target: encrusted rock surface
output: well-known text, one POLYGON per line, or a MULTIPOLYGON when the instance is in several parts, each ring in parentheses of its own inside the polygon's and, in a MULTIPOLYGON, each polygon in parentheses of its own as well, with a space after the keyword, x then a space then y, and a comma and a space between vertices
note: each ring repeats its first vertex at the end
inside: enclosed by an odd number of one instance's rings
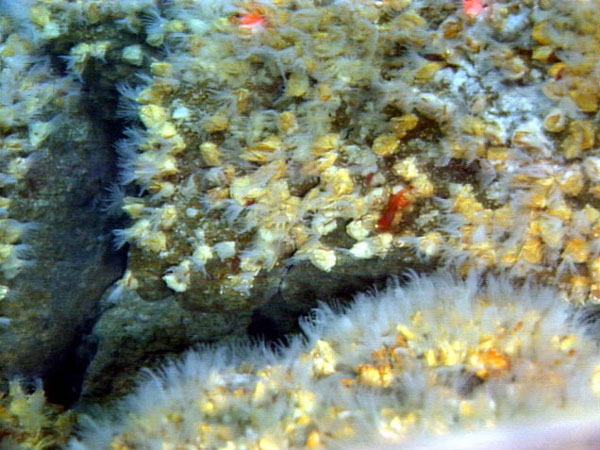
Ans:
POLYGON ((598 146, 600 93, 600 17, 598 1, 500 0, 472 9, 444 0, 325 1, 283 0, 246 2, 178 0, 85 1, 35 0, 2 9, 2 70, 0 200, 0 336, 12 349, 0 355, 4 372, 40 375, 50 369, 49 360, 81 339, 88 358, 97 351, 84 384, 85 395, 92 399, 109 377, 125 374, 116 384, 125 387, 135 366, 152 363, 184 346, 246 333, 279 336, 295 328, 295 319, 319 300, 340 299, 392 275, 442 266, 463 276, 472 271, 506 273, 518 280, 553 286, 568 303, 592 303, 600 300, 600 150, 598 146), (113 240, 129 254, 125 269, 107 258, 112 223, 107 211, 126 214, 113 240), (110 202, 100 209, 98 201, 116 163, 120 187, 112 189, 110 202), (122 276, 100 307, 97 302, 103 289, 121 272, 122 276), (92 336, 83 339, 81 332, 99 318, 92 336))
MULTIPOLYGON (((400 256, 400 271, 422 259, 436 258, 464 274, 471 270, 509 271, 514 276, 559 286, 568 301, 583 302, 596 299, 599 257, 595 242, 600 214, 596 197, 596 100, 597 4, 583 1, 576 7, 550 2, 496 2, 473 17, 444 2, 333 2, 324 4, 284 1, 234 5, 175 2, 163 18, 164 41, 170 45, 170 54, 150 66, 151 75, 137 87, 121 86, 123 107, 135 124, 119 146, 123 182, 135 182, 148 192, 143 198, 125 197, 123 208, 133 220, 132 226, 118 231, 118 240, 131 244, 127 286, 150 298, 154 292, 174 292, 181 304, 193 309, 235 311, 256 308, 274 291, 272 274, 280 267, 308 261, 323 272, 335 274, 342 254, 369 264, 392 253, 400 256)), ((327 275, 310 277, 320 286, 327 275)), ((394 273, 387 265, 382 273, 394 273)))

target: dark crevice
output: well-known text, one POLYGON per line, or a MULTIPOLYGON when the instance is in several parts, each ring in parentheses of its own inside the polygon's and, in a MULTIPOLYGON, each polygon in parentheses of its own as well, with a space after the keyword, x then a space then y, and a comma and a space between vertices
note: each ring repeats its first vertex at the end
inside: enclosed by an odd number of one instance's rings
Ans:
POLYGON ((51 403, 68 407, 75 403, 79 398, 86 370, 90 363, 97 349, 97 344, 87 337, 93 328, 97 318, 89 318, 76 334, 77 338, 63 352, 53 363, 49 369, 42 375, 43 385, 47 400, 51 403))
MULTIPOLYGON (((108 154, 109 166, 95 167, 93 162, 90 166, 90 183, 98 183, 99 188, 90 188, 89 195, 82 195, 85 186, 74 195, 73 200, 80 207, 88 210, 91 215, 97 216, 102 223, 101 236, 97 237, 107 242, 102 264, 114 268, 119 275, 113 282, 122 276, 127 264, 127 246, 115 250, 112 230, 127 227, 128 218, 123 214, 112 216, 104 211, 110 187, 118 183, 118 165, 115 143, 125 138, 124 130, 127 125, 126 120, 114 120, 115 113, 118 103, 118 94, 116 89, 101 89, 92 76, 86 76, 86 82, 82 86, 83 91, 82 104, 89 120, 93 122, 100 131, 99 144, 101 151, 108 154)), ((75 338, 59 355, 54 355, 47 368, 41 375, 44 390, 49 402, 67 407, 71 406, 79 400, 86 372, 97 351, 98 345, 91 332, 102 314, 97 299, 95 309, 85 322, 79 326, 74 334, 75 338)), ((61 60, 54 59, 55 65, 60 68, 61 60)), ((129 190, 136 189, 131 186, 129 190)))

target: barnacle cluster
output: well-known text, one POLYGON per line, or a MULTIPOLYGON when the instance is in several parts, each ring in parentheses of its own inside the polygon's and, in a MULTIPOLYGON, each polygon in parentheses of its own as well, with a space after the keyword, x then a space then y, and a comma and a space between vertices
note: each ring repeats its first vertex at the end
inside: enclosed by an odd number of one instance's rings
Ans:
POLYGON ((64 412, 61 407, 47 403, 45 399, 44 391, 38 386, 33 393, 28 393, 24 391, 19 381, 14 380, 9 383, 9 388, 6 394, 0 392, 0 446, 4 449, 34 449, 38 450, 53 449, 66 443, 75 423, 75 414, 71 411, 64 412))
POLYGON ((452 184, 446 203, 447 211, 444 243, 439 249, 453 263, 458 261, 465 271, 475 266, 502 268, 519 277, 531 277, 560 287, 566 299, 574 302, 597 301, 600 297, 599 247, 598 160, 597 140, 598 128, 598 52, 600 48, 598 2, 580 2, 570 3, 543 1, 521 6, 498 3, 487 20, 501 33, 522 15, 524 37, 516 46, 501 45, 490 55, 489 44, 477 45, 473 53, 492 57, 493 64, 507 73, 508 77, 527 87, 517 87, 527 102, 536 102, 535 112, 519 111, 519 102, 511 104, 514 113, 507 114, 498 108, 509 99, 499 90, 495 99, 474 96, 473 101, 482 102, 473 113, 463 117, 458 124, 463 135, 457 139, 450 138, 448 144, 454 156, 474 158, 478 162, 486 182, 483 189, 471 184, 452 184), (511 128, 505 125, 520 118, 511 128), (471 155, 460 154, 470 147, 471 155))
MULTIPOLYGON (((152 79, 129 96, 137 108, 132 108, 144 127, 130 130, 131 138, 120 145, 124 182, 135 181, 149 193, 145 198, 126 197, 123 209, 135 220, 132 226, 117 233, 122 242, 132 243, 129 268, 136 285, 156 285, 158 280, 177 293, 209 299, 222 292, 238 293, 243 305, 257 276, 292 256, 297 260, 306 259, 326 272, 336 265, 336 251, 322 239, 337 228, 347 226, 351 234, 365 240, 394 185, 382 186, 384 179, 379 175, 378 158, 394 153, 399 144, 396 136, 380 118, 380 108, 368 99, 379 95, 376 85, 385 67, 381 63, 384 54, 392 52, 392 24, 386 33, 374 23, 389 9, 409 26, 414 12, 399 13, 404 8, 396 4, 382 10, 372 5, 337 4, 317 8, 312 5, 254 4, 208 12, 201 3, 174 8, 171 24, 184 50, 151 65, 152 79), (266 20, 265 29, 249 30, 241 27, 234 13, 243 13, 255 8, 266 20)), ((365 247, 349 251, 384 255, 391 244, 391 233, 382 233, 365 241, 365 247)), ((426 175, 415 168, 419 182, 414 196, 431 197, 432 190, 426 175)), ((399 114, 395 122, 396 134, 415 127, 416 116, 399 114)))
POLYGON ((182 362, 169 366, 157 377, 150 377, 125 403, 121 422, 108 424, 99 419, 79 441, 71 441, 71 450, 158 448, 189 448, 273 450, 288 448, 347 448, 351 442, 369 442, 369 449, 383 442, 406 442, 419 433, 440 434, 459 429, 493 427, 517 416, 544 418, 544 410, 563 417, 596 409, 600 386, 600 367, 595 344, 569 321, 569 308, 551 289, 513 288, 506 280, 488 279, 483 288, 474 277, 462 283, 441 276, 413 279, 405 288, 393 287, 376 295, 362 295, 346 311, 336 311, 322 305, 303 326, 308 341, 294 340, 289 347, 275 352, 263 348, 221 347, 187 355, 182 362))
POLYGON ((465 272, 473 268, 510 269, 515 276, 532 277, 560 286, 573 302, 597 297, 600 260, 595 243, 599 213, 595 192, 597 157, 594 152, 597 129, 593 88, 597 85, 597 3, 495 1, 478 17, 468 17, 449 2, 392 1, 376 2, 333 2, 327 5, 287 1, 210 6, 195 2, 175 2, 162 22, 166 42, 175 49, 167 57, 151 64, 151 76, 136 88, 123 86, 123 109, 135 123, 120 146, 123 183, 136 182, 147 193, 142 197, 125 197, 123 208, 134 221, 131 226, 118 232, 118 242, 131 244, 127 284, 143 293, 168 288, 183 297, 203 299, 194 306, 215 308, 214 300, 225 293, 240 299, 223 308, 246 307, 257 277, 289 261, 307 260, 323 271, 333 271, 340 257, 362 259, 386 256, 394 249, 411 248, 426 257, 438 257, 465 272), (238 17, 251 13, 264 19, 257 28, 244 27, 238 17), (389 207, 398 191, 409 193, 399 209, 389 207), (355 243, 340 243, 340 232, 355 243))
MULTIPOLYGON (((131 226, 117 233, 119 241, 131 243, 128 277, 141 292, 162 285, 188 297, 200 296, 213 309, 212 299, 226 291, 238 296, 240 305, 223 305, 235 308, 246 305, 256 277, 289 259, 309 261, 323 271, 333 270, 341 253, 360 258, 386 255, 393 245, 393 233, 375 230, 378 216, 392 194, 411 181, 411 198, 428 206, 435 189, 423 163, 401 157, 402 139, 411 132, 423 149, 433 137, 429 129, 417 130, 418 116, 395 105, 387 88, 409 72, 417 72, 423 82, 432 74, 422 67, 400 71, 405 47, 424 46, 433 33, 417 8, 407 9, 408 2, 364 3, 338 2, 318 7, 311 2, 252 3, 210 10, 201 3, 175 2, 170 27, 177 50, 164 60, 151 64, 151 80, 134 91, 123 88, 127 111, 144 126, 130 129, 130 138, 120 144, 124 181, 139 183, 148 194, 142 198, 126 197, 123 209, 135 220, 131 226), (250 30, 241 25, 237 16, 251 12, 264 18, 265 25, 250 30), (356 240, 356 245, 339 249, 326 238, 337 230, 356 240)), ((429 13, 434 17, 447 14, 440 2, 429 13)))
POLYGON ((75 1, 47 0, 35 0, 24 4, 22 8, 14 7, 10 11, 13 16, 17 10, 26 22, 25 34, 34 36, 36 46, 40 48, 45 47, 45 51, 55 57, 54 65, 60 67, 70 77, 91 87, 92 95, 96 95, 101 118, 105 120, 115 120, 114 112, 109 104, 117 81, 123 82, 136 77, 136 73, 145 70, 153 53, 161 53, 158 49, 163 43, 163 33, 156 0, 134 0, 128 1, 106 0, 81 0, 75 1))

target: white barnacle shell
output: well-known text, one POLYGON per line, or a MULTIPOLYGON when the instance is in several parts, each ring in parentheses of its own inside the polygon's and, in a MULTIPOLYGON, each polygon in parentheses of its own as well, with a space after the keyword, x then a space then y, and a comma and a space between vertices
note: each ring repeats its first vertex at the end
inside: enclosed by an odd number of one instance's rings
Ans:
POLYGON ((53 130, 53 126, 52 122, 45 122, 35 121, 30 124, 28 131, 30 144, 35 148, 39 147, 39 146, 50 134, 53 130))
POLYGON ((242 176, 234 179, 231 184, 230 189, 230 193, 232 198, 242 205, 244 205, 261 197, 265 194, 265 188, 261 185, 256 183, 252 177, 248 176, 242 176))
POLYGON ((362 241, 353 245, 350 250, 350 254, 359 259, 366 259, 370 258, 374 256, 374 250, 370 244, 366 241, 362 241))
POLYGON ((346 227, 347 234, 357 241, 361 241, 368 237, 370 230, 366 226, 364 221, 360 219, 351 221, 346 227))
POLYGON ((190 274, 191 262, 186 259, 176 266, 169 268, 167 274, 162 277, 165 282, 169 288, 176 292, 181 293, 186 291, 190 282, 190 274))
POLYGON ((328 272, 335 266, 336 262, 336 256, 334 251, 327 248, 322 247, 312 250, 309 254, 309 258, 310 262, 318 268, 324 271, 328 272))
POLYGON ((197 246, 194 251, 192 255, 192 258, 202 263, 206 262, 213 257, 213 253, 211 248, 210 246, 205 244, 200 244, 202 245, 197 246))

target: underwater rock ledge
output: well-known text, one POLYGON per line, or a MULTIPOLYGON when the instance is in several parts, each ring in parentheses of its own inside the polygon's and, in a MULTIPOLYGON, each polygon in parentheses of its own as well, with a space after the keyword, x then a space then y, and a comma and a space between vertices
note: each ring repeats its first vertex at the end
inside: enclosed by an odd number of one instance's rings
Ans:
MULTIPOLYGON (((299 328, 295 320, 321 300, 346 302, 354 292, 412 268, 422 274, 440 267, 464 279, 474 273, 509 279, 516 286, 544 286, 567 305, 600 303, 600 62, 600 3, 596 0, 507 0, 454 2, 445 0, 277 0, 232 2, 224 0, 31 0, 0 4, 0 375, 42 376, 52 400, 71 403, 83 388, 83 401, 106 401, 129 390, 139 366, 151 366, 193 344, 233 339, 247 334, 275 339, 299 328), (113 177, 119 178, 102 202, 100 193, 113 177), (113 243, 128 260, 113 259, 113 243)), ((493 375, 478 372, 459 397, 505 372, 509 352, 479 350, 462 367, 480 359, 494 366, 493 375)), ((353 367, 360 383, 388 379, 386 363, 353 367)), ((4 389, 10 402, 40 404, 41 390, 4 389)), ((410 428, 407 416, 394 416, 388 425, 383 411, 378 419, 395 433, 410 428)), ((440 354, 460 353, 450 345, 422 355, 435 368, 440 354)), ((287 436, 317 447, 327 437, 317 434, 287 436)), ((557 337, 557 348, 568 353, 573 340, 568 332, 557 337)), ((18 420, 9 413, 12 436, 18 436, 18 420)))

